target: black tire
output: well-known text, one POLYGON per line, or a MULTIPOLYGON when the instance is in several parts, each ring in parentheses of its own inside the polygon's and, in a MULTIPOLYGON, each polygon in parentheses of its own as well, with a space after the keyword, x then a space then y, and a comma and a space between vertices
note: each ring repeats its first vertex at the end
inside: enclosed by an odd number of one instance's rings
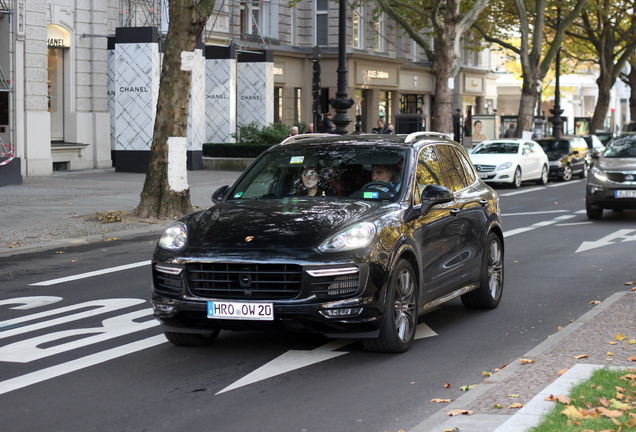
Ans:
POLYGON ((603 208, 589 204, 586 200, 586 212, 588 219, 593 220, 600 220, 602 217, 603 212, 603 208))
POLYGON ((390 277, 387 289, 387 300, 384 320, 378 337, 373 339, 361 339, 365 350, 375 352, 400 353, 405 352, 410 348, 413 342, 417 325, 417 302, 418 288, 414 270, 409 262, 405 260, 399 260, 390 277))
POLYGON ((501 239, 494 233, 489 233, 487 240, 487 244, 482 263, 482 270, 480 280, 480 284, 478 288, 468 293, 461 296, 462 303, 469 308, 496 308, 500 302, 502 295, 504 279, 504 254, 501 239))
POLYGON ((570 181, 572 177, 572 170, 570 165, 569 164, 564 167, 563 172, 561 176, 561 180, 565 182, 570 181))
POLYGON ((588 174, 588 167, 587 163, 584 163, 583 166, 582 170, 579 174, 579 177, 582 179, 586 178, 588 174))
POLYGON ((549 170, 547 165, 544 165, 542 169, 541 176, 537 182, 538 185, 544 185, 548 183, 549 170))
POLYGON ((219 330, 215 330, 209 334, 181 333, 173 332, 163 332, 168 341, 177 346, 204 346, 211 345, 216 339, 219 333, 219 330))
POLYGON ((514 174, 513 180, 511 184, 512 188, 516 189, 520 188, 522 182, 521 179, 521 171, 520 167, 517 167, 514 174))

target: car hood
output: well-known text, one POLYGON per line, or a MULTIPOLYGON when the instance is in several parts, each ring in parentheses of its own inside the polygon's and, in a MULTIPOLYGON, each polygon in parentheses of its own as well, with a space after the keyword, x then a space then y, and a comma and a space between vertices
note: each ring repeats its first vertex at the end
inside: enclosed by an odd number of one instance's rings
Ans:
POLYGON ((507 162, 513 162, 518 159, 518 155, 514 154, 470 154, 470 158, 473 164, 477 164, 500 165, 507 162))
POLYGON ((337 233, 341 228, 360 220, 369 218, 371 213, 382 211, 387 206, 381 206, 376 202, 341 200, 325 201, 318 199, 297 198, 293 197, 282 200, 253 200, 240 202, 220 203, 205 211, 195 213, 184 219, 188 227, 188 250, 229 249, 235 250, 247 248, 251 250, 260 249, 290 248, 298 249, 315 247, 329 235, 337 233))
POLYGON ((611 171, 636 171, 636 158, 610 158, 600 157, 596 163, 599 169, 611 171))

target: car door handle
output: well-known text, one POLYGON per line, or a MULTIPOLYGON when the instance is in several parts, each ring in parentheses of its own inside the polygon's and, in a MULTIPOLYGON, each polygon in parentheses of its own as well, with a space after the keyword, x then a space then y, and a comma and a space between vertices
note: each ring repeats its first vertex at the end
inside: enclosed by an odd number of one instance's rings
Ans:
POLYGON ((461 209, 455 208, 450 210, 450 214, 453 216, 457 216, 459 214, 460 210, 461 209))
POLYGON ((485 208, 488 206, 488 200, 484 199, 483 199, 479 201, 479 205, 485 208))

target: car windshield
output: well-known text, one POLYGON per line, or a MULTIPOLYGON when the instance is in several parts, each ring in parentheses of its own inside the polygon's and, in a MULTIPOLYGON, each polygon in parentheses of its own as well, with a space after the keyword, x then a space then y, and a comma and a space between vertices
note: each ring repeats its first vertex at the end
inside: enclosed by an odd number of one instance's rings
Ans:
POLYGON ((606 150, 603 154, 604 157, 609 158, 636 158, 636 134, 635 136, 621 137, 613 139, 609 144, 606 150))
POLYGON ((569 152, 569 141, 565 140, 539 140, 537 141, 546 153, 551 152, 569 152))
POLYGON ((518 154, 519 145, 518 143, 506 142, 498 142, 496 143, 485 143, 481 144, 473 150, 473 154, 518 154))
POLYGON ((365 199, 372 200, 396 200, 402 181, 406 153, 405 149, 388 148, 375 145, 304 145, 282 146, 263 155, 257 162, 234 187, 229 200, 264 199, 273 199, 289 197, 307 197, 319 199, 324 197, 365 199))

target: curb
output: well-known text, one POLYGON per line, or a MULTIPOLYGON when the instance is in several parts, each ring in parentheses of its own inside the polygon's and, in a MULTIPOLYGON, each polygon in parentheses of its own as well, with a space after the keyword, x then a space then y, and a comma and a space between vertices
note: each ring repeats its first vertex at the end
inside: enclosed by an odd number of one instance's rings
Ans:
MULTIPOLYGON (((592 320, 599 314, 610 307, 624 296, 631 293, 629 291, 622 291, 613 294, 604 301, 587 312, 575 321, 554 334, 500 371, 480 383, 474 388, 428 418, 413 428, 409 432, 440 432, 447 429, 451 430, 456 426, 462 425, 461 432, 487 432, 491 431, 504 432, 513 431, 520 432, 524 429, 501 429, 500 426, 519 415, 521 411, 511 415, 482 415, 449 417, 446 412, 456 409, 465 409, 469 407, 493 386, 503 382, 515 375, 522 366, 519 359, 536 357, 561 343, 582 326, 592 320)), ((537 422, 543 413, 542 411, 536 418, 537 422)), ((525 423, 524 427, 534 426, 525 423)), ((524 417, 532 414, 525 412, 524 417)))

